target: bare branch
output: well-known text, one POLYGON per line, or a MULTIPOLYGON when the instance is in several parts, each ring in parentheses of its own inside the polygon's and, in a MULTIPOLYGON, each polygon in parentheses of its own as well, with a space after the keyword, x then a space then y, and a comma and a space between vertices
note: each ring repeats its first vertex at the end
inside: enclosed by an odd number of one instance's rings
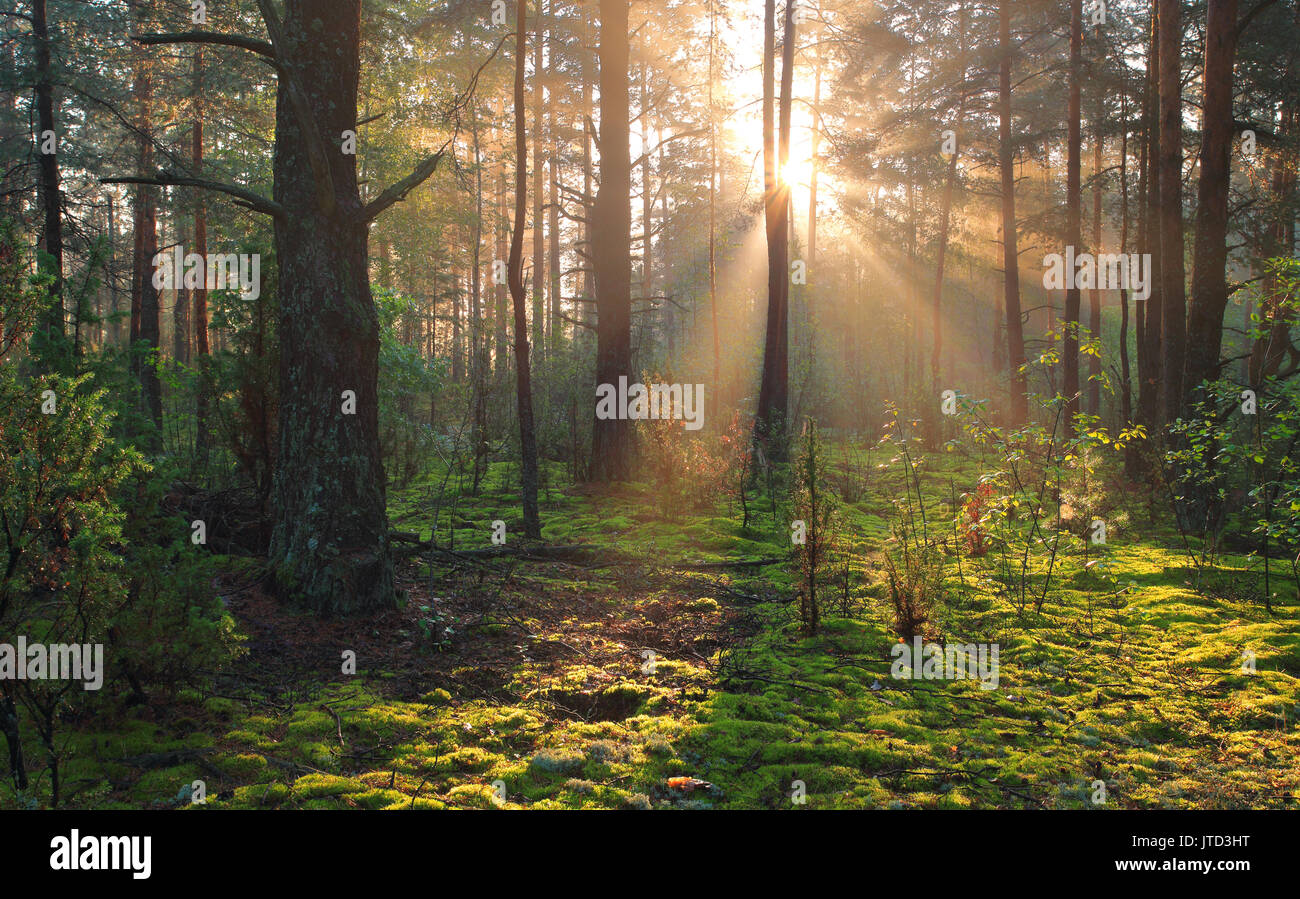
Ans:
POLYGON ((362 211, 363 221, 370 222, 392 205, 405 199, 408 194, 431 176, 438 166, 453 139, 449 139, 438 151, 422 160, 409 175, 384 190, 376 199, 365 205, 362 211))
POLYGON ((508 36, 499 40, 486 60, 477 68, 465 90, 451 105, 450 113, 456 123, 452 136, 433 154, 421 160, 410 174, 383 191, 377 198, 366 205, 362 212, 364 221, 370 222, 395 203, 403 200, 408 194, 431 176, 438 166, 449 147, 453 145, 459 134, 461 110, 465 108, 473 97, 481 74, 497 55, 508 36))
POLYGON ((278 218, 286 217, 286 210, 278 203, 246 188, 226 183, 179 175, 161 170, 155 176, 124 176, 99 179, 102 184, 129 184, 163 186, 183 186, 199 188, 225 194, 235 198, 239 205, 278 218))
POLYGON ((257 54, 270 64, 279 68, 274 49, 269 42, 250 37, 195 30, 187 32, 161 33, 135 36, 133 40, 143 45, 154 45, 188 43, 228 46, 247 50, 257 54))

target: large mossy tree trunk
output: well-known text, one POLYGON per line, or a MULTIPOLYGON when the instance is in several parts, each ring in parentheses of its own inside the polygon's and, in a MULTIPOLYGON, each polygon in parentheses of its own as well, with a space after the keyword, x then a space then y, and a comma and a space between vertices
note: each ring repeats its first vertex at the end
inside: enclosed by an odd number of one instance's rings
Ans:
POLYGON ((271 559, 277 592, 322 614, 349 614, 381 608, 394 602, 394 575, 387 534, 386 487, 378 436, 377 370, 379 325, 368 280, 367 222, 358 191, 355 158, 340 151, 341 132, 356 128, 361 0, 287 0, 280 52, 293 80, 282 75, 278 94, 275 160, 275 199, 289 214, 276 219, 275 242, 279 265, 280 394, 277 468, 274 475, 271 559), (356 397, 352 414, 344 397, 356 397), (313 141, 326 150, 315 154, 313 141))

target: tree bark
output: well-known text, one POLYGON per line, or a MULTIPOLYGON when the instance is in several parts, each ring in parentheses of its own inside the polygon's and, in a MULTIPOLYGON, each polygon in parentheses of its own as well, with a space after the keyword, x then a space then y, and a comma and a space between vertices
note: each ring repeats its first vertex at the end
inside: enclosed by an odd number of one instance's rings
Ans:
MULTIPOLYGON (((960 93, 954 130, 956 141, 947 171, 941 201, 939 233, 935 279, 931 307, 932 345, 930 363, 930 386, 932 398, 939 396, 943 343, 942 298, 950 226, 951 210, 957 177, 961 131, 964 125, 966 80, 965 39, 967 17, 966 6, 962 3, 959 10, 958 27, 962 73, 959 87, 960 93)), ((940 429, 935 406, 932 402, 926 419, 935 423, 930 436, 930 445, 934 446, 940 429)))
POLYGON ((999 0, 999 165, 1001 180, 1001 213, 1003 244, 1004 290, 1008 370, 1010 383, 1010 424, 1023 425, 1028 419, 1028 392, 1027 377, 1023 369, 1026 362, 1021 308, 1018 259, 1018 235, 1015 208, 1015 177, 1012 135, 1011 75, 1013 50, 1010 36, 1011 0, 999 0))
POLYGON ((546 145, 543 134, 544 89, 543 85, 545 26, 544 0, 536 0, 536 12, 534 56, 533 113, 534 132, 532 163, 532 185, 533 203, 532 226, 532 302, 533 318, 531 347, 535 350, 534 360, 539 369, 543 367, 547 318, 545 308, 545 243, 543 209, 543 174, 545 163, 542 155, 546 145))
MULTIPOLYGON (((131 366, 141 385, 141 399, 144 412, 153 423, 154 429, 144 442, 150 450, 159 450, 162 423, 161 386, 155 365, 160 333, 160 315, 158 291, 153 282, 153 261, 158 251, 157 228, 157 187, 143 184, 136 189, 134 201, 134 244, 132 281, 131 366)), ((150 172, 153 167, 153 138, 151 121, 153 81, 151 61, 142 53, 137 59, 132 90, 137 101, 137 163, 141 172, 150 172)), ((140 31, 145 18, 143 8, 137 1, 133 7, 136 32, 140 31)))
MULTIPOLYGON (((1067 175, 1065 243, 1077 254, 1083 251, 1081 225, 1081 78, 1082 0, 1070 0, 1070 35, 1067 119, 1067 175)), ((1073 271, 1067 271, 1062 348, 1063 395, 1065 400, 1064 422, 1067 434, 1072 434, 1072 423, 1080 407, 1079 348, 1080 292, 1073 271)))
POLYGON ((1160 235, 1162 274, 1162 297, 1163 358, 1162 371, 1165 421, 1173 421, 1181 414, 1183 406, 1183 371, 1186 352, 1186 314, 1182 195, 1182 117, 1181 84, 1182 0, 1158 0, 1159 45, 1160 55, 1158 72, 1160 121, 1159 181, 1160 185, 1160 235))
MULTIPOLYGON (((601 0, 600 67, 600 184, 593 214, 592 251, 598 314, 597 333, 596 385, 617 385, 620 376, 631 378, 631 175, 628 82, 630 48, 628 30, 628 0, 601 0)), ((629 421, 620 418, 594 419, 590 478, 599 482, 628 479, 633 437, 629 421)))
POLYGON ((769 459, 785 458, 788 409, 788 225, 789 193, 781 168, 788 154, 790 97, 793 67, 794 27, 794 0, 788 0, 785 10, 779 157, 775 129, 775 0, 767 0, 765 8, 764 57, 763 61, 764 201, 768 266, 768 303, 762 376, 754 433, 756 443, 762 446, 769 459))
POLYGON ((1203 127, 1193 255, 1192 292, 1189 306, 1185 387, 1190 397, 1202 382, 1216 378, 1219 372, 1223 322, 1228 299, 1226 272, 1230 159, 1233 137, 1233 74, 1237 37, 1237 0, 1209 0, 1207 10, 1203 86, 1203 127))
POLYGON ((386 485, 378 434, 377 367, 380 329, 368 279, 368 215, 358 193, 355 155, 339 153, 340 134, 356 128, 361 0, 287 0, 278 48, 283 58, 277 102, 274 184, 275 200, 289 213, 276 219, 275 238, 279 267, 280 397, 270 556, 276 591, 323 614, 364 612, 391 605, 395 596, 386 513, 386 485), (355 395, 355 414, 346 414, 342 399, 348 390, 355 395))
MULTIPOLYGON (((65 311, 63 297, 63 250, 62 196, 57 155, 42 151, 38 155, 39 191, 43 217, 42 239, 43 249, 51 257, 46 270, 55 277, 50 289, 50 306, 45 317, 45 335, 52 341, 59 341, 65 334, 65 311)), ((33 0, 31 21, 35 61, 35 102, 38 128, 37 146, 44 146, 47 132, 55 134, 56 146, 59 136, 55 126, 50 41, 45 0, 33 0)))
MULTIPOLYGON (((521 489, 525 536, 536 539, 540 537, 540 521, 537 501, 538 481, 538 466, 531 393, 531 377, 525 291, 522 272, 523 232, 526 224, 528 147, 526 129, 525 104, 526 4, 519 1, 517 15, 516 58, 514 88, 514 110, 516 141, 515 213, 509 260, 509 284, 513 305, 515 333, 514 345, 516 361, 517 407, 521 444, 521 489)), ((541 76, 538 68, 534 77, 541 76)))
POLYGON ((1161 406, 1163 321, 1163 256, 1160 237, 1161 186, 1159 174, 1159 161, 1161 140, 1159 122, 1159 73, 1160 48, 1157 0, 1151 0, 1151 29, 1147 61, 1147 81, 1144 99, 1144 123, 1146 174, 1138 252, 1150 255, 1152 263, 1151 276, 1152 293, 1139 307, 1139 376, 1141 383, 1139 398, 1139 418, 1151 434, 1159 427, 1163 417, 1161 406))

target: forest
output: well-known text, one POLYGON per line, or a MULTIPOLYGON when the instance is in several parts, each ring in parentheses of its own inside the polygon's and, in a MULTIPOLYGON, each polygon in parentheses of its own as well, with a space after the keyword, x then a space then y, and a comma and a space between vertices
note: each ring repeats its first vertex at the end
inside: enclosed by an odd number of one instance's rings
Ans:
POLYGON ((1261 810, 1300 806, 1300 0, 0 0, 0 811, 291 809, 844 809, 1261 810))

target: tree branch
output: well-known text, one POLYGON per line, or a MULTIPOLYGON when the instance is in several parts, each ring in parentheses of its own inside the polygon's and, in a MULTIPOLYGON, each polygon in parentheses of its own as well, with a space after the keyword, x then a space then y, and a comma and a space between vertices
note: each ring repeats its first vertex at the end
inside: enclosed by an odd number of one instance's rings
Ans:
POLYGON ((235 185, 204 179, 178 175, 165 171, 161 171, 154 176, 124 176, 99 179, 102 184, 129 184, 163 186, 183 186, 199 188, 225 194, 235 198, 238 204, 255 211, 278 218, 286 217, 286 210, 279 204, 251 190, 235 185))
POLYGON ((1242 35, 1253 19, 1265 9, 1275 4, 1278 0, 1262 0, 1246 13, 1238 23, 1237 28, 1237 36, 1239 40, 1242 35))
POLYGON ((161 33, 135 36, 133 40, 143 45, 154 45, 188 43, 229 46, 247 50, 257 54, 274 67, 279 68, 274 49, 270 43, 259 39, 242 36, 195 30, 186 32, 161 33))
POLYGON ((362 211, 363 221, 372 221, 394 203, 404 200, 408 194, 431 176, 458 135, 460 126, 459 115, 473 97, 482 72, 496 56, 507 38, 503 37, 497 43, 492 52, 474 73, 464 92, 452 103, 450 111, 455 123, 452 135, 436 152, 420 161, 411 174, 387 188, 374 200, 367 204, 362 211))
POLYGON ((366 204, 362 211, 363 221, 370 222, 392 205, 405 199, 408 194, 431 176, 440 163, 453 139, 448 139, 438 151, 422 160, 409 175, 384 190, 377 198, 366 204))

